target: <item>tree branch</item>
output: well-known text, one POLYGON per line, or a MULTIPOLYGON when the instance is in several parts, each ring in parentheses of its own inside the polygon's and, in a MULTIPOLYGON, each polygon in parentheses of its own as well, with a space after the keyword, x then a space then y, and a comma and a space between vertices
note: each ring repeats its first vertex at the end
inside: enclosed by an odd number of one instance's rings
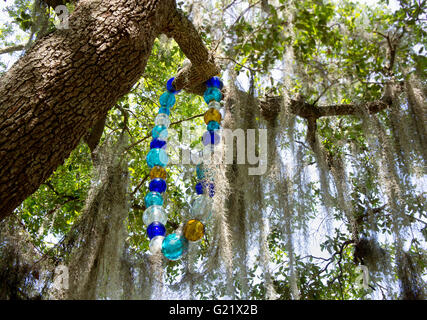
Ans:
POLYGON ((25 45, 21 44, 19 45, 15 45, 0 49, 0 55, 2 54, 9 53, 22 50, 25 48, 25 45))

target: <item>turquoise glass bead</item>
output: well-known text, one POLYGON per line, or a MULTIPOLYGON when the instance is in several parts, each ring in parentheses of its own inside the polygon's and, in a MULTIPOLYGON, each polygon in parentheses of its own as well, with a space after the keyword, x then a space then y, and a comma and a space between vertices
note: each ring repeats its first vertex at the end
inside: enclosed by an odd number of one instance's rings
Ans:
POLYGON ((220 124, 216 121, 213 120, 209 122, 207 126, 207 130, 210 131, 219 130, 220 128, 220 124))
POLYGON ((165 257, 170 260, 177 260, 184 254, 188 247, 188 240, 180 234, 173 233, 166 236, 162 243, 162 252, 165 257))
POLYGON ((165 150, 160 148, 156 148, 150 150, 146 157, 147 164, 151 169, 155 166, 159 166, 164 167, 166 166, 169 160, 168 156, 165 150))
POLYGON ((169 116, 170 114, 170 108, 166 107, 163 107, 159 108, 158 114, 165 114, 169 116))
POLYGON ((222 95, 221 91, 217 88, 213 87, 210 87, 206 89, 204 93, 204 99, 207 104, 208 104, 213 100, 217 101, 217 102, 221 101, 222 97, 222 95))
POLYGON ((167 214, 165 210, 162 206, 158 205, 153 205, 146 209, 143 214, 143 220, 144 224, 148 226, 152 223, 156 221, 159 222, 164 225, 167 223, 167 214))
POLYGON ((196 168, 196 172, 198 180, 203 180, 205 177, 205 171, 201 165, 197 165, 196 168))
POLYGON ((168 91, 166 91, 160 96, 159 101, 162 107, 166 107, 171 108, 173 107, 176 101, 175 95, 172 93, 168 91))
POLYGON ((162 195, 158 192, 148 192, 144 199, 146 208, 148 208, 153 205, 158 205, 162 206, 164 201, 162 195))
POLYGON ((152 136, 154 139, 165 140, 167 139, 168 133, 167 129, 165 126, 161 125, 157 125, 153 127, 152 132, 152 136))

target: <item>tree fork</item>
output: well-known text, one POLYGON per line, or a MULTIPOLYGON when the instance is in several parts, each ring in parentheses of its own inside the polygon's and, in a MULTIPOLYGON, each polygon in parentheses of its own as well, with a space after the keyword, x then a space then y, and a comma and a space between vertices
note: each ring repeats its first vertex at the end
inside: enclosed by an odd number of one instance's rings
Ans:
POLYGON ((0 221, 7 216, 40 186, 69 155, 91 128, 103 118, 120 97, 127 94, 143 73, 155 39, 162 32, 173 36, 193 64, 182 73, 183 80, 175 79, 177 88, 191 90, 218 72, 211 59, 206 64, 203 60, 209 57, 208 52, 192 24, 178 11, 174 0, 111 0, 107 2, 98 0, 80 0, 69 20, 69 29, 56 31, 37 41, 31 49, 0 78, 0 221))

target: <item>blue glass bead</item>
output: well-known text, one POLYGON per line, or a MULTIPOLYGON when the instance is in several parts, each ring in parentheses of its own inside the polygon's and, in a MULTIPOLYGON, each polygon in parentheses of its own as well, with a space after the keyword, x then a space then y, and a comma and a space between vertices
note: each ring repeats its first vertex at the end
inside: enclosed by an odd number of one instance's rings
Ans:
POLYGON ((158 114, 165 114, 169 116, 170 114, 170 109, 167 107, 163 107, 159 108, 158 114))
POLYGON ((209 197, 211 197, 212 198, 215 194, 215 187, 214 183, 209 183, 208 187, 209 193, 208 191, 209 197))
POLYGON ((210 101, 214 100, 220 102, 222 98, 222 94, 220 90, 218 88, 212 87, 210 87, 206 89, 204 93, 204 99, 207 104, 209 104, 210 101))
POLYGON ((204 193, 203 186, 202 182, 198 182, 195 187, 196 193, 198 194, 202 194, 204 193))
POLYGON ((150 149, 161 148, 165 149, 166 147, 167 142, 165 140, 153 139, 150 144, 150 149))
POLYGON ((166 181, 160 178, 156 178, 152 180, 151 181, 149 185, 149 190, 153 192, 157 192, 162 193, 166 191, 167 186, 166 181))
POLYGON ((162 107, 166 107, 171 108, 173 107, 176 101, 175 95, 172 93, 168 91, 166 91, 160 96, 159 101, 162 107))
POLYGON ((205 178, 205 171, 202 167, 201 165, 197 165, 196 167, 196 171, 197 177, 200 181, 201 180, 205 178))
POLYGON ((206 131, 203 135, 202 140, 204 146, 210 145, 208 144, 217 145, 220 141, 220 136, 214 131, 206 131))
POLYGON ((165 150, 163 149, 156 148, 150 150, 146 157, 147 165, 151 168, 155 166, 159 166, 164 167, 166 166, 169 160, 168 156, 165 150))
POLYGON ((162 244, 162 252, 165 257, 170 260, 178 260, 188 248, 188 240, 186 239, 181 235, 179 235, 175 233, 173 233, 165 237, 162 244))
POLYGON ((152 137, 155 139, 165 140, 167 138, 168 134, 167 128, 165 126, 161 125, 157 125, 153 127, 152 132, 152 137))
POLYGON ((167 81, 166 88, 169 92, 176 94, 180 92, 182 90, 176 90, 172 83, 173 83, 173 82, 175 78, 173 77, 171 78, 167 81))
POLYGON ((213 120, 209 122, 207 126, 207 130, 210 131, 214 131, 220 129, 220 124, 216 121, 213 120))
POLYGON ((144 199, 146 208, 148 208, 153 205, 158 205, 162 206, 163 204, 163 200, 162 195, 158 192, 148 192, 144 199))
POLYGON ((219 78, 215 76, 206 81, 206 86, 209 87, 213 87, 217 88, 221 90, 223 87, 223 83, 219 78))
POLYGON ((147 228, 147 234, 150 240, 155 237, 158 236, 165 236, 166 234, 166 230, 165 226, 161 223, 156 221, 153 221, 147 228))

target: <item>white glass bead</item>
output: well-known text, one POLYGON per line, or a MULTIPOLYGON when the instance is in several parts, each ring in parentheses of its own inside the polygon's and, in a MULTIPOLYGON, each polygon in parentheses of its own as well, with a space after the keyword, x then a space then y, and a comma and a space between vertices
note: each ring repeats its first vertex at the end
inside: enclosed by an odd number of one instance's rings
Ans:
POLYGON ((208 104, 208 108, 214 108, 218 110, 219 111, 221 107, 221 106, 220 102, 216 101, 217 100, 213 100, 208 104))
POLYGON ((163 236, 157 236, 153 238, 152 238, 149 245, 149 249, 152 255, 157 254, 161 252, 162 246, 163 241, 165 237, 163 236))
POLYGON ((165 210, 162 206, 158 205, 152 205, 144 211, 143 216, 143 221, 146 226, 149 226, 152 222, 156 221, 161 223, 165 225, 167 221, 167 214, 165 210))
POLYGON ((157 115, 155 119, 155 125, 162 125, 168 128, 170 124, 170 121, 169 116, 163 113, 161 113, 157 115))

